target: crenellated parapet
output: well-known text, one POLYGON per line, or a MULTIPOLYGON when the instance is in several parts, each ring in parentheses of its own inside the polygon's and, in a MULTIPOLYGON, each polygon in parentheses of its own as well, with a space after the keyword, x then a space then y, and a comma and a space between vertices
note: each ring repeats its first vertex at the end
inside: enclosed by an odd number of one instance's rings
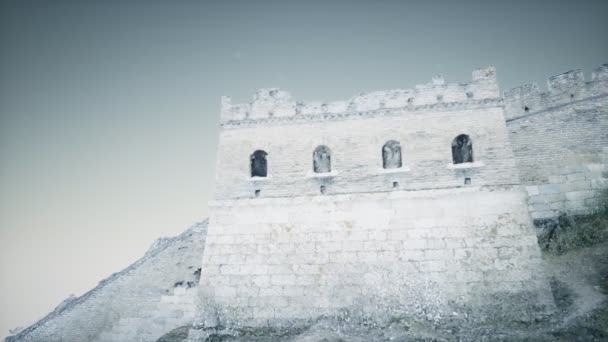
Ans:
POLYGON ((583 71, 579 69, 569 71, 549 78, 547 84, 547 91, 542 92, 536 83, 528 84, 504 92, 504 100, 506 116, 507 120, 513 119, 561 105, 591 97, 608 94, 608 64, 604 64, 592 71, 591 81, 586 81, 583 71))
POLYGON ((261 89, 256 92, 251 102, 242 104, 232 104, 230 97, 222 96, 221 124, 237 123, 241 121, 253 122, 273 118, 291 118, 297 119, 310 118, 322 118, 331 115, 339 115, 360 112, 368 112, 381 109, 429 107, 435 105, 442 108, 446 108, 453 104, 462 103, 475 103, 481 100, 496 99, 500 97, 496 77, 496 70, 492 66, 475 70, 472 74, 472 81, 468 83, 446 83, 442 75, 434 76, 429 84, 416 85, 413 89, 397 89, 364 93, 355 96, 346 101, 320 102, 301 102, 293 100, 289 93, 276 88, 261 89))

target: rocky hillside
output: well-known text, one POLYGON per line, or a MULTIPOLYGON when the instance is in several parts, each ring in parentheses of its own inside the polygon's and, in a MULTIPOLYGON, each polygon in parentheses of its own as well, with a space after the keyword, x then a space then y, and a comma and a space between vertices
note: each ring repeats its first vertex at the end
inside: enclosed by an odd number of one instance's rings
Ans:
POLYGON ((93 289, 81 296, 69 298, 48 315, 29 327, 12 336, 6 338, 6 342, 30 341, 35 342, 57 342, 154 341, 164 334, 178 327, 191 324, 195 313, 195 302, 200 273, 200 268, 207 228, 207 220, 194 225, 176 237, 158 239, 143 257, 123 270, 103 280, 93 289))

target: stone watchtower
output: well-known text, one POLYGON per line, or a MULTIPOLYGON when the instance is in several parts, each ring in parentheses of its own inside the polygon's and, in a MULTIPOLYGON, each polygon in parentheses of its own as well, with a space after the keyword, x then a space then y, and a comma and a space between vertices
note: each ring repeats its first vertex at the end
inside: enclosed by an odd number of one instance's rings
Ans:
POLYGON ((320 315, 334 315, 342 310, 379 317, 388 311, 419 315, 467 307, 481 309, 498 304, 497 299, 525 298, 525 302, 508 301, 513 305, 552 304, 552 299, 542 273, 536 235, 530 223, 525 194, 522 190, 505 123, 503 102, 500 96, 493 66, 474 71, 471 83, 446 84, 442 77, 434 77, 431 83, 406 89, 365 93, 342 102, 296 103, 287 92, 276 89, 260 89, 249 104, 232 104, 229 98, 223 97, 214 200, 210 201, 210 221, 202 265, 201 288, 202 310, 225 326, 235 323, 254 326, 304 322, 320 315))

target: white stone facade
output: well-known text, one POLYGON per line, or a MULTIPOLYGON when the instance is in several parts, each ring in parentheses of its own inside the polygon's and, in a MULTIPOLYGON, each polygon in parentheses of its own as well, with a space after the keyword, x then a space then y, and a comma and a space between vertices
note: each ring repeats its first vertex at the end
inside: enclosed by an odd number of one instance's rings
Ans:
POLYGON ((201 286, 204 316, 216 315, 221 324, 274 325, 304 321, 346 310, 372 315, 390 307, 414 314, 415 308, 434 305, 437 311, 456 305, 483 307, 491 304, 494 297, 527 294, 531 305, 551 305, 551 296, 540 265, 540 252, 528 213, 526 192, 521 186, 493 67, 474 71, 470 84, 446 84, 441 77, 413 90, 397 90, 364 94, 347 101, 313 105, 294 102, 288 93, 275 89, 260 90, 250 104, 234 105, 224 97, 216 176, 215 199, 211 203, 210 226, 203 259, 201 286), (460 134, 466 134, 472 143, 472 160, 457 165, 452 160, 452 144, 460 134), (402 167, 383 170, 382 150, 388 140, 400 143, 402 167), (331 172, 317 173, 313 171, 313 153, 320 145, 330 152, 331 172), (266 177, 251 177, 251 155, 259 149, 266 153, 267 171, 266 177))
MULTIPOLYGON (((251 118, 262 114, 253 114, 246 120, 225 122, 220 133, 216 172, 215 199, 251 198, 255 196, 272 197, 312 196, 319 194, 321 185, 325 186, 327 194, 360 193, 394 190, 393 183, 397 181, 399 190, 412 190, 463 186, 466 177, 475 185, 519 184, 518 173, 504 122, 504 114, 495 81, 494 68, 483 69, 485 77, 483 84, 487 89, 474 82, 481 95, 453 99, 447 95, 450 91, 450 84, 428 85, 424 91, 444 94, 443 102, 394 108, 374 109, 336 114, 297 115, 289 117, 251 118), (468 134, 473 142, 474 163, 464 164, 456 168, 452 166, 451 142, 460 134, 468 134), (403 167, 399 169, 382 169, 382 147, 389 139, 401 143, 403 167), (313 174, 312 169, 312 152, 319 145, 326 145, 331 151, 332 172, 328 174, 313 174), (249 157, 257 149, 267 152, 268 177, 250 177, 249 157)), ((271 99, 283 106, 284 92, 275 91, 282 96, 271 99)), ((247 107, 258 108, 258 95, 247 107)), ((272 107, 269 98, 264 98, 265 107, 272 107)), ((460 84, 456 88, 463 92, 468 86, 460 84)), ((394 92, 382 92, 390 98, 394 92)), ((382 102, 375 96, 373 103, 382 102)), ((350 103, 357 103, 358 97, 350 103)))
POLYGON ((548 79, 548 92, 541 92, 536 84, 527 85, 505 92, 505 107, 510 138, 522 182, 528 191, 529 197, 529 209, 535 223, 542 226, 544 221, 553 219, 563 214, 574 215, 584 214, 595 211, 608 200, 605 190, 608 186, 608 65, 603 65, 592 73, 591 81, 586 82, 582 70, 574 70, 548 79))
POLYGON ((201 289, 224 324, 264 325, 311 319, 345 310, 373 315, 391 309, 413 314, 421 306, 432 312, 444 310, 450 301, 466 305, 482 302, 494 294, 532 293, 536 303, 550 303, 551 299, 542 273, 540 254, 535 233, 528 218, 525 192, 516 187, 462 187, 464 188, 308 196, 214 201, 203 262, 201 289))

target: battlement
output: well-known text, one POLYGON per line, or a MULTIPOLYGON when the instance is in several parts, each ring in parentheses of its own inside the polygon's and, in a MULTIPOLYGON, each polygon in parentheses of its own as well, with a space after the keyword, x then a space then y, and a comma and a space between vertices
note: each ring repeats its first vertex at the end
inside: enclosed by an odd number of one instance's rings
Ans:
POLYGON ((232 104, 230 97, 222 96, 221 119, 222 123, 250 120, 264 119, 273 117, 318 116, 329 114, 336 114, 369 111, 386 108, 404 108, 446 103, 462 103, 484 99, 495 99, 499 97, 499 92, 496 77, 496 71, 494 67, 491 66, 475 70, 472 74, 472 83, 446 83, 442 75, 434 76, 429 84, 416 85, 413 89, 397 89, 364 93, 355 96, 346 101, 320 102, 310 102, 306 103, 294 101, 289 93, 276 88, 259 89, 254 95, 252 102, 241 104, 232 104))
POLYGON ((604 94, 608 94, 608 64, 603 64, 592 72, 590 81, 586 83, 583 71, 579 69, 573 70, 557 75, 550 77, 547 82, 547 91, 542 93, 537 83, 527 84, 504 92, 504 98, 506 117, 507 120, 517 118, 525 115, 586 98, 604 94))

